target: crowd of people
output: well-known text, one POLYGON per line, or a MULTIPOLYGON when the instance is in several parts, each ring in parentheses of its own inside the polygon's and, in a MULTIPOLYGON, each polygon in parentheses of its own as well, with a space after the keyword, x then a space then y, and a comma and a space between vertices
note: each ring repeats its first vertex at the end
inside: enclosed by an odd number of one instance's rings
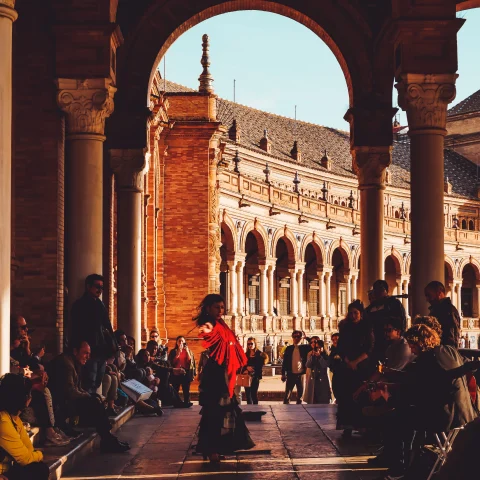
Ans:
MULTIPOLYGON (((183 336, 179 336, 170 352, 157 330, 152 330, 146 346, 137 350, 135 340, 120 330, 113 330, 106 308, 100 298, 103 290, 103 277, 94 274, 86 278, 84 295, 72 305, 69 349, 45 364, 45 345, 31 345, 28 324, 22 316, 13 316, 11 328, 11 372, 0 379, 0 451, 4 453, 0 469, 0 478, 17 479, 47 479, 48 471, 42 461, 42 453, 33 449, 26 432, 29 424, 40 427, 47 445, 64 446, 79 435, 75 425, 95 426, 101 440, 101 451, 110 453, 127 451, 130 447, 112 434, 109 417, 116 416, 120 407, 132 401, 140 414, 163 415, 161 407, 191 408, 190 385, 196 377, 199 381, 199 402, 202 407, 197 451, 213 462, 219 462, 225 453, 251 448, 254 444, 240 414, 241 390, 243 386, 248 404, 258 404, 258 392, 264 366, 269 360, 267 354, 258 348, 254 337, 248 338, 245 350, 223 319, 225 305, 222 297, 214 294, 207 295, 200 305, 196 321, 204 348, 198 362, 183 336), (152 390, 148 400, 130 401, 121 386, 127 380, 135 380, 152 390)), ((339 322, 339 332, 332 335, 330 349, 317 335, 307 338, 302 331, 292 332, 292 344, 282 347, 282 380, 285 384, 284 404, 288 404, 296 387, 296 404, 337 404, 337 427, 347 439, 355 432, 374 432, 383 443, 383 451, 369 462, 372 466, 389 468, 387 478, 401 478, 412 464, 413 452, 424 444, 432 433, 445 432, 473 421, 478 414, 476 384, 471 372, 478 367, 478 362, 465 362, 457 349, 462 344, 460 336, 460 316, 446 294, 442 283, 434 280, 425 287, 425 296, 431 306, 431 316, 417 316, 407 330, 407 318, 401 302, 389 294, 387 282, 377 279, 369 295, 370 305, 365 308, 361 301, 355 300, 349 305, 347 317, 339 322)))

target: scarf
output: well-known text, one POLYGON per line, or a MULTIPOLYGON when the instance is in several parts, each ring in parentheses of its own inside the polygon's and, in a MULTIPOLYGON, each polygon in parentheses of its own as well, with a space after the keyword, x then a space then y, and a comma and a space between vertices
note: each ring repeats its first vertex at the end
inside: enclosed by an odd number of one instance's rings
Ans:
POLYGON ((221 366, 226 364, 228 380, 227 384, 230 398, 233 396, 234 389, 236 382, 236 375, 238 370, 247 364, 247 359, 243 349, 237 340, 234 334, 222 319, 216 321, 214 328, 209 334, 202 334, 200 335, 204 340, 202 344, 203 347, 210 350, 210 357, 221 366))

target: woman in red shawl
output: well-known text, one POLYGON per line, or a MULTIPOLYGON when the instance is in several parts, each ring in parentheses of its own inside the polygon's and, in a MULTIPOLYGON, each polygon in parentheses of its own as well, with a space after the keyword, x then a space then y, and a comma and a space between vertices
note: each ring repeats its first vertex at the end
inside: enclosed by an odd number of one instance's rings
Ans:
POLYGON ((209 458, 211 462, 219 462, 222 458, 221 454, 230 454, 238 450, 250 449, 255 445, 251 439, 241 415, 241 411, 235 398, 234 391, 237 371, 247 364, 247 360, 244 351, 236 339, 234 334, 223 320, 225 306, 223 298, 216 294, 208 294, 201 303, 198 316, 194 319, 199 327, 199 334, 204 340, 203 345, 208 353, 208 359, 204 367, 199 387, 199 402, 202 407, 197 452, 203 453, 204 459, 209 458))

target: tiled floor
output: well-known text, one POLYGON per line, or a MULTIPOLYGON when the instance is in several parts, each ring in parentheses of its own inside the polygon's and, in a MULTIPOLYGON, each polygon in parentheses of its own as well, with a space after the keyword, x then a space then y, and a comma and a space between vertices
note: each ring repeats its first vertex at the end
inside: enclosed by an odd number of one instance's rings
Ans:
POLYGON ((119 437, 130 442, 132 448, 128 453, 116 455, 104 455, 94 452, 87 457, 81 466, 64 477, 71 480, 116 479, 129 479, 140 480, 175 479, 252 480, 256 479, 281 480, 299 479, 304 480, 370 480, 378 477, 382 472, 369 469, 366 463, 367 457, 373 455, 373 447, 369 448, 363 438, 354 436, 347 441, 342 439, 339 432, 335 431, 335 406, 266 404, 255 406, 242 406, 244 410, 258 409, 267 411, 261 422, 247 422, 248 427, 256 444, 255 449, 229 457, 219 465, 211 465, 192 453, 192 448, 196 443, 196 432, 199 421, 199 406, 186 410, 166 410, 162 418, 135 417, 119 430, 119 437))

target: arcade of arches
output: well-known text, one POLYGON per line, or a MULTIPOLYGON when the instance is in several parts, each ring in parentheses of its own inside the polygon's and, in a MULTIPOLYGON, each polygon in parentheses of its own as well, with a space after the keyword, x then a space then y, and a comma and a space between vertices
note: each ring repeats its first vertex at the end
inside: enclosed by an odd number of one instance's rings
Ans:
POLYGON ((207 292, 222 291, 226 297, 230 322, 240 334, 285 335, 294 327, 330 333, 351 299, 364 294, 375 279, 385 276, 394 293, 410 293, 410 312, 426 313, 423 286, 432 279, 445 279, 451 295, 474 330, 478 326, 480 277, 478 261, 479 195, 458 187, 456 177, 444 178, 449 160, 444 152, 448 104, 454 99, 457 70, 457 33, 464 21, 455 17, 457 10, 479 6, 477 1, 442 0, 349 2, 322 0, 322 8, 307 0, 207 0, 166 2, 162 0, 0 0, 0 299, 0 372, 8 370, 9 311, 22 312, 53 351, 62 349, 70 304, 82 293, 84 276, 93 272, 105 273, 104 300, 115 322, 140 342, 154 326, 170 338, 191 331, 194 307, 207 292), (337 131, 342 151, 325 154, 314 169, 307 139, 288 138, 289 162, 279 152, 281 125, 270 133, 265 123, 263 137, 230 116, 214 93, 206 52, 198 91, 164 91, 156 67, 171 43, 190 27, 217 14, 254 8, 287 16, 312 29, 331 49, 343 70, 348 87, 350 136, 337 131), (398 145, 394 142, 392 92, 394 81, 400 107, 407 112, 408 133, 398 145), (401 152, 408 179, 396 175, 395 150, 401 152), (296 171, 302 183, 291 183, 296 171), (243 142, 256 134, 254 145, 243 142), (268 179, 268 162, 272 170, 272 181, 268 179))

